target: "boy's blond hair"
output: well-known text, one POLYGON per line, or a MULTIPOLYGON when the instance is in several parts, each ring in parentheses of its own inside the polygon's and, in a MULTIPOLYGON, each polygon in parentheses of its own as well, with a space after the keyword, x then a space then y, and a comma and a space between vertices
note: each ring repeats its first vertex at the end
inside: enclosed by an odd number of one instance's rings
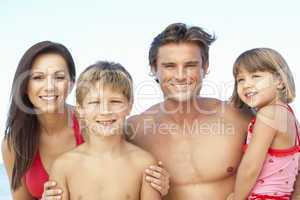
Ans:
POLYGON ((280 92, 280 98, 284 103, 288 103, 292 102, 295 97, 295 85, 294 81, 293 76, 286 62, 282 56, 276 51, 272 49, 268 48, 256 48, 247 51, 241 54, 237 59, 234 64, 233 69, 233 73, 235 80, 234 91, 231 99, 236 107, 243 107, 244 104, 239 97, 237 91, 237 76, 240 70, 240 69, 244 69, 249 72, 262 71, 267 71, 272 73, 280 77, 283 82, 284 86, 280 92))
POLYGON ((104 61, 100 61, 86 68, 80 75, 77 81, 76 94, 76 100, 77 104, 82 105, 83 101, 85 97, 88 93, 90 89, 96 82, 100 81, 101 84, 103 84, 103 87, 110 86, 112 90, 116 90, 121 92, 128 100, 129 102, 133 102, 133 97, 132 78, 128 72, 123 66, 118 63, 104 61))

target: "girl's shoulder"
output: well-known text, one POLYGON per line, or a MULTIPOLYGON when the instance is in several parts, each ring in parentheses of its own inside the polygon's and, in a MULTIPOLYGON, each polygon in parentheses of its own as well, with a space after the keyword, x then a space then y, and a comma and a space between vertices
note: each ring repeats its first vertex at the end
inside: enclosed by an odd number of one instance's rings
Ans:
POLYGON ((280 132, 286 132, 287 128, 292 121, 294 125, 295 119, 295 117, 291 109, 288 105, 280 104, 272 104, 270 105, 262 107, 264 108, 259 109, 256 115, 256 123, 263 123, 275 129, 280 132))

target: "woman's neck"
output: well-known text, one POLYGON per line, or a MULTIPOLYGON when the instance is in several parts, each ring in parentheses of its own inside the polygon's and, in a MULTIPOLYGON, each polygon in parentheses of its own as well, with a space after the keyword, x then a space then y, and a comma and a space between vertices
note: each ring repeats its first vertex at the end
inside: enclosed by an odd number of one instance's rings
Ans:
POLYGON ((46 133, 47 134, 52 134, 62 132, 59 130, 65 129, 63 128, 68 127, 68 123, 72 122, 73 121, 69 120, 71 115, 71 111, 69 107, 66 106, 64 110, 64 112, 56 113, 45 113, 37 115, 41 131, 46 133))

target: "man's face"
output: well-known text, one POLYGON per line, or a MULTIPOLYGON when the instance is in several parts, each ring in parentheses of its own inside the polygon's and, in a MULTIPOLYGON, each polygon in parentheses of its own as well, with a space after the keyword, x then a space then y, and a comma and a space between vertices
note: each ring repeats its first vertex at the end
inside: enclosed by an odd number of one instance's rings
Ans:
POLYGON ((202 80, 204 76, 206 68, 203 67, 201 55, 201 50, 196 44, 188 43, 171 43, 160 47, 158 51, 157 60, 157 68, 153 70, 156 76, 159 81, 161 88, 164 94, 165 99, 170 99, 182 102, 187 101, 194 98, 198 95, 201 88, 202 80))

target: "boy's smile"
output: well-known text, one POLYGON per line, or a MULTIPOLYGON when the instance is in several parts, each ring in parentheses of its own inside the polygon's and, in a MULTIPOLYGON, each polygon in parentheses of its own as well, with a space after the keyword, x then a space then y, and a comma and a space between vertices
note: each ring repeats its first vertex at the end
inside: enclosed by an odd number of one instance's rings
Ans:
POLYGON ((125 122, 126 118, 130 111, 131 107, 130 103, 124 95, 116 89, 102 83, 99 81, 92 85, 92 86, 87 94, 84 99, 81 106, 80 105, 78 110, 82 117, 84 122, 85 128, 89 129, 88 130, 89 134, 95 134, 105 136, 113 135, 118 134, 122 134, 124 122, 125 122))

